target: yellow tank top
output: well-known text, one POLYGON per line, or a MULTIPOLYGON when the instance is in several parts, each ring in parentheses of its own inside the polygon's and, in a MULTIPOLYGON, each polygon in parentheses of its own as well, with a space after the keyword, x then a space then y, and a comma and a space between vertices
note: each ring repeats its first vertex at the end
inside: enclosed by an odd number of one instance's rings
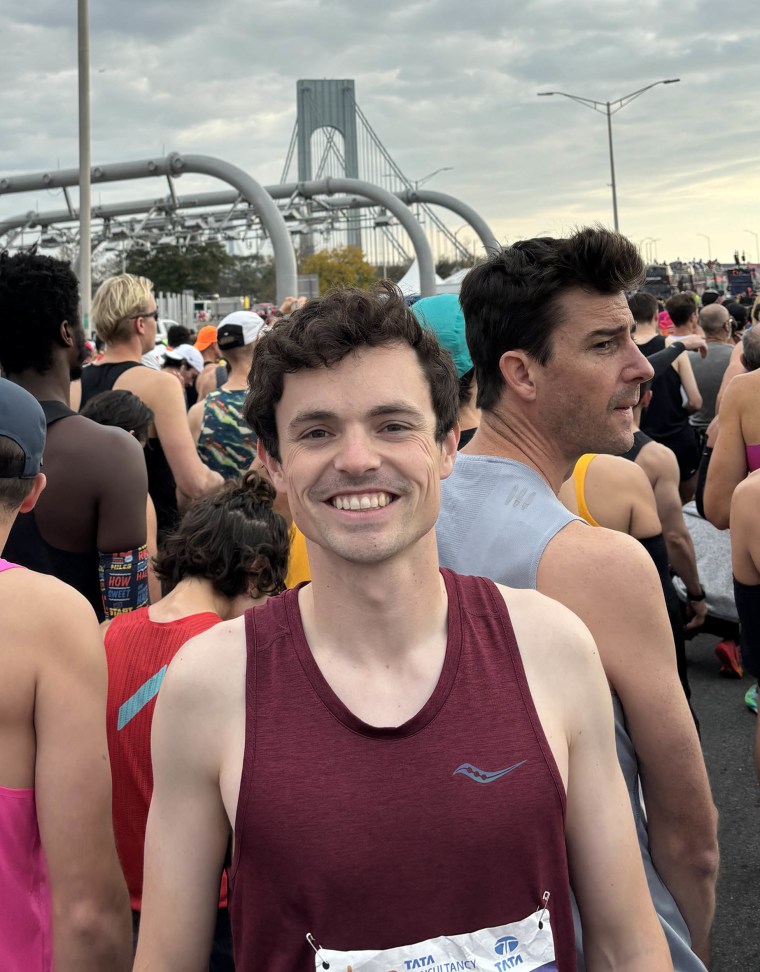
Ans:
POLYGON ((296 587, 299 583, 311 580, 307 549, 304 536, 294 523, 290 525, 289 534, 290 540, 288 569, 285 581, 286 587, 290 589, 296 587))
POLYGON ((584 454, 579 459, 574 467, 573 476, 574 491, 579 515, 590 525, 596 527, 601 526, 592 516, 587 506, 585 498, 585 480, 587 471, 591 461, 595 458, 596 454, 584 454))

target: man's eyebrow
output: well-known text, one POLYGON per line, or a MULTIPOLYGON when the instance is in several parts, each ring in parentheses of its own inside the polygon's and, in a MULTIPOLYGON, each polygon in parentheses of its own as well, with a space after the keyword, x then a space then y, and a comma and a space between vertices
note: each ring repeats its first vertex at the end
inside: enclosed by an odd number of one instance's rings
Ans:
POLYGON ((377 417, 390 414, 404 414, 419 419, 425 418, 422 411, 411 403, 404 401, 398 401, 379 404, 369 411, 369 417, 377 417))
POLYGON ((633 322, 629 324, 622 324, 617 326, 601 327, 594 330, 587 335, 588 339, 595 339, 601 337, 614 337, 626 332, 629 332, 633 326, 633 322))
POLYGON ((319 422, 326 421, 335 417, 335 413, 328 410, 320 409, 315 409, 298 412, 291 420, 288 425, 289 430, 310 422, 319 422))

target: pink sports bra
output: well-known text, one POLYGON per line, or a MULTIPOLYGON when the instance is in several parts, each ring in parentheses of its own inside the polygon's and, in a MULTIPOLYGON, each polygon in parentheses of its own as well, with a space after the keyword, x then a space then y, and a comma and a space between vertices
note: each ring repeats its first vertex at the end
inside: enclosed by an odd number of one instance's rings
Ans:
POLYGON ((755 444, 753 445, 746 445, 746 452, 747 464, 750 472, 760 469, 760 444, 755 444))
MULTIPOLYGON (((46 863, 41 845, 36 812, 34 789, 10 789, 0 785, 0 968, 5 972, 52 972, 51 903, 46 863)), ((0 558, 0 573, 19 566, 0 558)))

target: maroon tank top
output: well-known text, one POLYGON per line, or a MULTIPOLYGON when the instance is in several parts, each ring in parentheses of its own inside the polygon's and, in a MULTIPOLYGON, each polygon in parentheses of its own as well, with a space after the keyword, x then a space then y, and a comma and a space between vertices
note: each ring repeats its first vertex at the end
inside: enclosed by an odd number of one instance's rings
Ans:
POLYGON ((576 965, 564 831, 565 795, 562 781, 532 702, 509 616, 493 582, 442 571, 448 594, 448 640, 443 670, 430 698, 418 713, 398 728, 369 727, 350 712, 330 688, 313 659, 302 628, 296 588, 246 613, 247 662, 245 751, 235 826, 235 852, 230 870, 230 905, 237 972, 304 972, 315 969, 307 934, 326 949, 385 949, 446 935, 462 934, 522 919, 536 910, 547 890, 559 971, 574 972, 576 965))

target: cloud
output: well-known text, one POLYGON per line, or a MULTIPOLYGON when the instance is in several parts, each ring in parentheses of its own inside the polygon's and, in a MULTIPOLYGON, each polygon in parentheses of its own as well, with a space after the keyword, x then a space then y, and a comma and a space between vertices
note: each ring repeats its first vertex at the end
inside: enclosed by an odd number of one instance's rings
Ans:
MULTIPOLYGON (((598 220, 612 222, 606 118, 563 97, 537 98, 539 90, 554 90, 610 102, 662 78, 681 77, 681 83, 648 91, 612 117, 621 228, 634 238, 659 237, 659 254, 683 254, 704 246, 697 234, 708 233, 725 260, 758 223, 758 120, 751 74, 759 39, 754 3, 732 3, 730 18, 701 0, 678 4, 643 0, 633 6, 621 0, 534 0, 518 5, 497 0, 412 2, 359 0, 221 0, 212 8, 199 0, 174 5, 135 0, 128 5, 92 4, 90 37, 92 153, 94 163, 139 159, 174 151, 218 156, 240 166, 264 184, 279 181, 295 120, 297 78, 354 78, 359 105, 383 144, 412 181, 447 165, 427 186, 459 196, 481 213, 502 239, 598 220)), ((77 165, 77 29, 74 4, 38 0, 0 15, 6 53, 0 64, 0 81, 6 94, 0 113, 0 176, 77 165)), ((165 180, 97 187, 96 202, 165 194, 165 180)), ((60 208, 61 194, 0 195, 0 216, 35 208, 60 208)), ((186 174, 178 184, 179 192, 221 189, 219 183, 186 174)), ((373 160, 375 179, 388 168, 373 160)))

